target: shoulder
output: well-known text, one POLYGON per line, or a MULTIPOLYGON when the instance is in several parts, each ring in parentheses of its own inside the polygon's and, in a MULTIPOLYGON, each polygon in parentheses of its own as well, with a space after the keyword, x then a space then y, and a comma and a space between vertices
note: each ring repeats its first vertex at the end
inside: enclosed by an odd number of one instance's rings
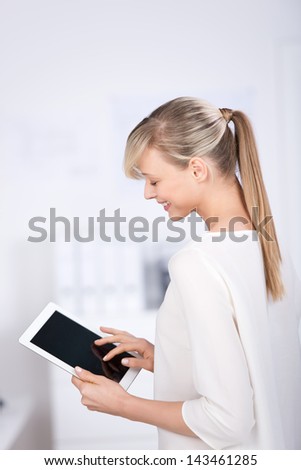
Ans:
POLYGON ((197 256, 198 258, 201 257, 201 251, 197 249, 197 248, 193 242, 190 242, 179 250, 173 254, 169 260, 168 265, 170 267, 176 266, 181 263, 184 262, 188 262, 193 259, 197 256))
POLYGON ((172 277, 179 274, 188 276, 188 277, 194 274, 212 276, 220 277, 221 275, 218 263, 216 261, 203 247, 194 242, 190 242, 190 243, 175 253, 170 259, 168 265, 169 272, 172 277))
POLYGON ((175 253, 169 261, 168 268, 171 282, 174 286, 176 290, 180 291, 184 296, 191 295, 194 299, 195 303, 197 298, 204 304, 209 303, 211 305, 214 299, 224 305, 231 301, 231 291, 221 265, 209 254, 203 249, 192 243, 175 253))

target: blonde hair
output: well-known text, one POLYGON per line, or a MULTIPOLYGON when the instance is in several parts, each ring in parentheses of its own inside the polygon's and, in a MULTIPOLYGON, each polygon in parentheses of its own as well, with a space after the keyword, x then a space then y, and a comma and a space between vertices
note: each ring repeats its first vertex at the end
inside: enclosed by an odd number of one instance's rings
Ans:
POLYGON ((240 174, 245 206, 249 214, 250 219, 258 234, 263 256, 267 294, 271 296, 274 301, 283 298, 284 290, 280 271, 281 255, 274 224, 260 166, 254 135, 250 122, 244 113, 226 108, 217 108, 205 101, 189 97, 180 97, 161 105, 135 127, 128 137, 125 151, 124 166, 125 173, 128 177, 137 179, 142 177, 138 167, 138 161, 144 151, 148 148, 155 148, 161 151, 165 158, 169 161, 183 169, 187 167, 191 158, 196 157, 205 157, 210 160, 224 177, 234 176, 237 166, 240 174), (265 218, 270 216, 270 220, 265 227, 265 234, 260 229, 260 224, 265 218), (228 125, 231 120, 234 125, 234 133, 228 125))

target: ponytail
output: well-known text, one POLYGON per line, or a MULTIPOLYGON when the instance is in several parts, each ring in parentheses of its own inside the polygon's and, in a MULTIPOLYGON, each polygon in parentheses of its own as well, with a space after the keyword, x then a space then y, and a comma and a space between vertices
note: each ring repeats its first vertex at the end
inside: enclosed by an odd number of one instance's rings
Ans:
POLYGON ((284 296, 284 288, 281 277, 280 269, 281 259, 281 255, 267 194, 265 188, 261 170, 254 136, 251 125, 245 114, 239 111, 233 111, 231 118, 235 127, 235 140, 238 164, 240 173, 245 202, 251 221, 257 232, 261 246, 263 258, 267 292, 274 301, 279 300, 284 296))

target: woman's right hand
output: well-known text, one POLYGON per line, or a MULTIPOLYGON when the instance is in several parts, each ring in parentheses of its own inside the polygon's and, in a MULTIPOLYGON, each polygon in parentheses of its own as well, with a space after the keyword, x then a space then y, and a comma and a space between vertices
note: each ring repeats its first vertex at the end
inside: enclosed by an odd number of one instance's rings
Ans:
POLYGON ((109 352, 103 359, 104 361, 108 361, 117 355, 123 352, 135 352, 139 353, 141 357, 125 358, 122 359, 122 364, 128 367, 138 367, 153 372, 154 370, 154 345, 145 339, 136 337, 127 332, 112 328, 104 327, 100 327, 100 330, 105 333, 110 335, 94 341, 95 345, 100 346, 106 344, 119 343, 116 347, 109 352))

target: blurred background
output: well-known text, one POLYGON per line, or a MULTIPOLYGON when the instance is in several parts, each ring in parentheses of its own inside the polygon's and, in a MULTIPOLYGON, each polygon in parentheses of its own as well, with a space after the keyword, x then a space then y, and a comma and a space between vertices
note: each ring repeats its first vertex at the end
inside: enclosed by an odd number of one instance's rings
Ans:
MULTIPOLYGON (((73 237, 74 218, 79 218, 81 237, 88 236, 88 217, 96 219, 103 208, 110 217, 118 207, 123 217, 143 216, 150 221, 165 214, 160 205, 143 199, 143 183, 127 180, 122 171, 123 151, 127 135, 138 122, 163 102, 181 95, 199 96, 221 107, 242 109, 250 116, 255 130, 265 179, 279 235, 289 247, 297 271, 301 277, 300 220, 301 185, 300 130, 301 89, 301 4, 299 0, 210 0, 151 0, 50 0, 0 0, 0 180, 1 252, 0 327, 0 449, 151 449, 157 447, 156 430, 149 426, 87 411, 81 404, 78 392, 71 384, 69 375, 18 344, 18 337, 49 301, 54 301, 94 325, 116 326, 153 341, 156 313, 168 284, 167 260, 181 244, 166 242, 166 229, 162 223, 158 241, 149 239, 141 243, 129 241, 127 224, 120 230, 127 239, 124 243, 113 240, 109 243, 101 240, 96 226, 93 242, 77 242, 73 237), (55 241, 29 242, 28 236, 38 237, 29 228, 29 220, 38 216, 46 219, 43 225, 49 235, 50 208, 55 208, 57 216, 67 217, 71 224, 71 241, 65 243, 63 223, 56 223, 55 241)), ((152 398, 152 374, 143 371, 130 389, 131 393, 152 398)), ((113 232, 108 223, 107 234, 113 232)))

